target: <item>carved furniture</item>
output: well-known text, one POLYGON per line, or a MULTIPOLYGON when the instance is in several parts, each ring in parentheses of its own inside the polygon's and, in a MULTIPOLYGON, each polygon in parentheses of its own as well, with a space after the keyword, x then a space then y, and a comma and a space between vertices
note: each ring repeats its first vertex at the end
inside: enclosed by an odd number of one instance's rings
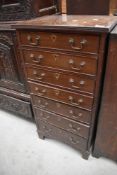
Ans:
POLYGON ((101 82, 105 52, 105 48, 108 38, 108 34, 117 22, 116 17, 90 16, 81 16, 53 15, 44 17, 41 19, 32 20, 16 24, 18 41, 19 41, 19 46, 23 60, 25 75, 27 79, 27 83, 31 96, 32 103, 39 135, 39 137, 43 139, 45 137, 57 139, 64 142, 81 151, 84 158, 88 158, 92 141, 96 117, 99 103, 101 82))
POLYGON ((34 18, 38 16, 48 15, 51 14, 56 13, 57 9, 56 2, 56 0, 1 0, 0 3, 0 21, 5 21, 16 20, 27 19, 34 18))
POLYGON ((117 0, 73 0, 75 1, 71 0, 66 0, 67 2, 67 14, 72 14, 87 15, 108 15, 117 13, 117 0))
POLYGON ((117 85, 116 87, 117 83, 117 26, 111 33, 109 41, 109 47, 107 63, 104 84, 102 99, 101 104, 99 116, 98 126, 97 130, 95 143, 94 146, 93 155, 96 157, 104 156, 114 160, 117 161, 117 85))
POLYGON ((11 24, 9 23, 0 23, 0 108, 3 109, 11 111, 26 117, 31 118, 32 116, 32 111, 30 101, 30 97, 27 93, 27 91, 25 85, 24 76, 20 58, 19 56, 19 52, 17 48, 17 43, 16 34, 15 30, 11 29, 11 24))
POLYGON ((3 0, 1 1, 0 2, 0 22, 0 35, 0 108, 3 109, 14 112, 23 116, 31 118, 32 116, 32 109, 30 100, 30 96, 25 85, 24 75, 21 60, 17 46, 16 31, 11 27, 15 22, 5 22, 5 20, 18 20, 30 18, 43 15, 55 13, 55 12, 57 8, 55 4, 55 1, 51 0, 46 1, 44 0, 43 1, 39 0, 3 0))

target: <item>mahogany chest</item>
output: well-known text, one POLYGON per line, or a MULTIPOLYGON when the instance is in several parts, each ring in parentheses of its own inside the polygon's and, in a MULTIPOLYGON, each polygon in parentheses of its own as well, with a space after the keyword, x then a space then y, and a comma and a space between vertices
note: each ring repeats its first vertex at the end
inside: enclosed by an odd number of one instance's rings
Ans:
POLYGON ((117 86, 116 88, 117 82, 117 27, 115 27, 115 29, 111 32, 109 40, 109 45, 107 61, 105 78, 104 83, 103 92, 102 97, 100 110, 99 114, 99 118, 95 142, 94 146, 93 155, 96 157, 104 156, 114 160, 117 161, 117 86))
POLYGON ((40 138, 44 138, 47 137, 56 139, 68 144, 80 151, 81 151, 83 158, 88 159, 94 131, 97 112, 99 104, 101 83, 103 72, 103 68, 105 56, 105 50, 109 32, 110 32, 117 22, 116 17, 100 16, 78 16, 56 15, 52 15, 20 23, 14 26, 17 30, 17 35, 20 49, 23 60, 22 64, 23 64, 29 90, 38 131, 40 138))

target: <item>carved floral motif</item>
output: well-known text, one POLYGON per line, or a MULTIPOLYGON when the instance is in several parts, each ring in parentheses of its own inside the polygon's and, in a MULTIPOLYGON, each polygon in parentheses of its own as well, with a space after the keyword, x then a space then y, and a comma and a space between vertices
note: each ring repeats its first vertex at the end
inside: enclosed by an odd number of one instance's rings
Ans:
POLYGON ((15 56, 14 54, 13 47, 12 49, 13 43, 12 38, 7 35, 8 34, 0 33, 0 61, 2 65, 2 72, 1 79, 4 79, 17 82, 18 80, 18 78, 16 74, 15 67, 13 60, 15 56))
POLYGON ((5 95, 2 95, 1 93, 0 98, 0 108, 10 111, 11 111, 26 117, 30 117, 31 119, 32 115, 31 110, 29 104, 24 102, 20 100, 18 100, 14 98, 9 97, 5 95))
POLYGON ((17 6, 16 4, 15 6, 13 5, 5 6, 5 7, 1 5, 0 8, 0 20, 2 21, 7 20, 11 20, 26 19, 31 18, 33 15, 31 8, 32 10, 32 0, 20 0, 17 6))

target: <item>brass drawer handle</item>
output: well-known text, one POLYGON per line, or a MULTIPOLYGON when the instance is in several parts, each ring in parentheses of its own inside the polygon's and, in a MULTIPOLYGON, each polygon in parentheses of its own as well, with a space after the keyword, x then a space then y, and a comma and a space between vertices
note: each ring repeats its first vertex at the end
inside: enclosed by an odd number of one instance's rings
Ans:
POLYGON ((72 69, 76 71, 80 71, 86 64, 86 62, 84 61, 81 62, 79 66, 80 67, 75 67, 74 65, 74 61, 75 60, 71 59, 69 60, 69 64, 70 64, 72 69))
POLYGON ((71 138, 70 136, 69 140, 70 140, 72 144, 79 144, 79 141, 75 141, 72 136, 71 138))
POLYGON ((76 128, 74 128, 72 124, 69 124, 70 129, 69 127, 67 130, 67 131, 76 132, 80 131, 81 128, 80 127, 76 128))
POLYGON ((40 63, 44 57, 43 55, 39 55, 37 58, 33 55, 35 54, 30 54, 30 58, 34 61, 32 62, 39 63, 40 63))
POLYGON ((78 100, 78 103, 76 103, 72 100, 74 100, 72 96, 69 96, 69 101, 70 101, 72 105, 79 106, 83 103, 83 99, 82 98, 78 100))
POLYGON ((42 120, 46 121, 51 117, 49 116, 47 116, 42 118, 44 119, 42 120))
POLYGON ((51 132, 52 130, 53 129, 49 129, 45 126, 43 126, 43 128, 45 131, 46 132, 51 132))
POLYGON ((27 37, 27 41, 28 40, 30 45, 34 46, 38 46, 40 43, 40 36, 36 36, 35 41, 35 43, 32 42, 32 38, 29 34, 27 37))
POLYGON ((76 128, 74 128, 74 126, 70 123, 69 125, 70 129, 71 129, 76 132, 76 131, 80 131, 81 128, 80 127, 76 128))
POLYGON ((87 42, 87 40, 83 39, 80 43, 80 47, 75 47, 74 44, 75 46, 75 42, 74 38, 70 38, 69 40, 69 44, 70 44, 72 49, 78 50, 82 50, 84 46, 87 42))
POLYGON ((39 92, 39 88, 37 87, 35 87, 35 91, 38 92, 38 95, 42 96, 43 95, 48 91, 45 89, 44 89, 40 92, 39 92))
POLYGON ((83 86, 85 83, 85 82, 86 81, 82 80, 79 82, 80 86, 76 86, 72 84, 76 81, 72 78, 70 78, 69 81, 72 85, 72 87, 76 89, 80 89, 82 85, 83 86))
POLYGON ((42 80, 46 74, 45 73, 41 73, 39 76, 38 73, 35 69, 33 72, 33 76, 34 74, 38 80, 42 80))
POLYGON ((81 62, 79 68, 72 66, 71 68, 74 70, 79 71, 85 66, 86 62, 84 61, 85 62, 81 62))
POLYGON ((41 100, 38 100, 37 102, 40 106, 41 108, 45 108, 49 105, 48 104, 46 101, 44 105, 41 103, 41 100))
POLYGON ((82 85, 83 86, 85 83, 85 81, 81 80, 79 84, 80 84, 80 87, 73 85, 71 86, 76 89, 80 89, 82 85))
POLYGON ((69 111, 69 112, 72 116, 74 118, 78 118, 83 116, 83 113, 78 113, 78 115, 73 113, 75 112, 72 110, 69 111), (76 115, 77 115, 77 116, 76 117, 76 115))

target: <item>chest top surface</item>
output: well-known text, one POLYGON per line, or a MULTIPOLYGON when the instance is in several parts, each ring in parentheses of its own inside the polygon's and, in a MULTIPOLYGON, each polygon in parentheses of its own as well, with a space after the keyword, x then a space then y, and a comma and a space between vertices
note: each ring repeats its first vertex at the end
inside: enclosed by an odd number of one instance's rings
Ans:
POLYGON ((72 30, 92 31, 105 32, 110 32, 114 27, 117 23, 117 17, 113 16, 96 16, 74 15, 54 15, 50 16, 47 16, 39 18, 34 19, 32 20, 28 20, 24 22, 19 22, 15 25, 14 26, 15 28, 24 29, 49 29, 72 30))
POLYGON ((13 30, 14 31, 14 29, 12 27, 12 25, 14 25, 18 22, 16 21, 8 21, 10 22, 6 21, 8 22, 0 22, 0 32, 3 31, 7 31, 11 30, 9 31, 13 30))
POLYGON ((116 37, 117 39, 117 26, 114 26, 116 27, 112 30, 111 35, 112 36, 116 37))

